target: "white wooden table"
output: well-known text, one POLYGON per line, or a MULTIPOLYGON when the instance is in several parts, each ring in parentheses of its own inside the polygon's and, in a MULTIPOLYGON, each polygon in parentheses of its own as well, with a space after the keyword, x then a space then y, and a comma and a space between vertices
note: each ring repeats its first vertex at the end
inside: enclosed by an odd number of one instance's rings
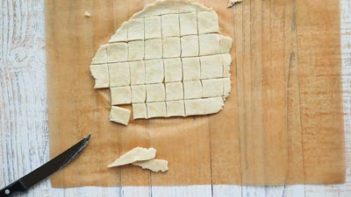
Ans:
MULTIPOLYGON (((0 0, 0 187, 15 180, 48 160, 49 154, 47 117, 46 74, 44 12, 44 0, 0 0)), ((26 196, 162 196, 240 196, 244 197, 285 196, 311 197, 336 196, 351 197, 351 191, 351 58, 351 0, 341 0, 341 20, 342 56, 344 95, 345 131, 347 166, 347 182, 342 185, 316 186, 312 185, 302 185, 267 187, 260 187, 221 185, 184 186, 180 187, 157 187, 153 186, 143 187, 116 187, 112 188, 90 187, 63 189, 52 189, 49 181, 44 181, 28 192, 26 196)))

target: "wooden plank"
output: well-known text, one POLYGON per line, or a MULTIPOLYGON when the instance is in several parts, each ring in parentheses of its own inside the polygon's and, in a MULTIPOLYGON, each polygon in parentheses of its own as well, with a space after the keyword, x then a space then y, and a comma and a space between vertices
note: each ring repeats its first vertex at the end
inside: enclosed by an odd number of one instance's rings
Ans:
POLYGON ((195 197, 199 196, 206 197, 211 197, 212 195, 211 190, 211 186, 207 185, 197 185, 195 186, 176 186, 178 187, 170 186, 163 186, 161 187, 157 186, 153 186, 152 189, 152 196, 155 197, 165 197, 163 196, 172 197, 176 197, 180 196, 185 197, 195 197))
POLYGON ((332 0, 328 1, 324 1, 323 6, 315 1, 312 0, 304 1, 297 0, 297 30, 298 54, 301 106, 301 117, 303 136, 303 147, 305 178, 306 182, 313 183, 313 179, 322 180, 330 179, 331 183, 344 181, 344 176, 343 172, 336 170, 345 168, 344 158, 336 157, 344 154, 344 143, 334 139, 344 136, 343 128, 342 99, 337 93, 341 91, 340 76, 340 58, 339 47, 340 49, 339 28, 340 26, 339 15, 333 14, 339 11, 339 3, 332 0), (318 146, 323 141, 324 147, 318 146))

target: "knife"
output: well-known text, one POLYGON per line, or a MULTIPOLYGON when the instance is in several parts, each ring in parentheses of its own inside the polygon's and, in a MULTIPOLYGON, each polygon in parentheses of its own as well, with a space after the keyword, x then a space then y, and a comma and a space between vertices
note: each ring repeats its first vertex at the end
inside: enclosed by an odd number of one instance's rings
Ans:
POLYGON ((64 167, 78 156, 81 151, 85 148, 89 141, 91 135, 88 135, 80 141, 59 155, 54 158, 23 177, 12 183, 0 190, 0 197, 6 197, 11 195, 16 192, 25 192, 32 186, 46 178, 51 175, 58 170, 64 167))

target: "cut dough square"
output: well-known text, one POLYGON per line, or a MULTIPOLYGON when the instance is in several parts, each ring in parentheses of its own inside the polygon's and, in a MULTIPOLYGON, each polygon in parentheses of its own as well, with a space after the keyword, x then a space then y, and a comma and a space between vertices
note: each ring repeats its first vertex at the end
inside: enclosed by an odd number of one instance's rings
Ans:
POLYGON ((232 38, 225 36, 220 36, 219 45, 219 52, 222 53, 229 53, 231 49, 232 45, 232 38))
POLYGON ((128 41, 135 40, 143 40, 144 38, 144 18, 134 18, 136 19, 131 19, 128 24, 128 41))
POLYGON ((223 93, 224 97, 228 97, 231 91, 231 82, 230 78, 223 78, 223 93))
POLYGON ((155 60, 147 60, 145 61, 146 79, 145 77, 146 83, 160 83, 164 81, 164 70, 163 63, 162 59, 159 59, 155 60))
POLYGON ((99 88, 105 88, 109 87, 109 76, 108 65, 106 64, 102 64, 104 65, 91 65, 90 70, 92 75, 95 80, 95 83, 94 88, 98 89, 99 88))
POLYGON ((145 59, 153 59, 162 58, 162 44, 161 39, 151 39, 149 40, 145 40, 145 59))
POLYGON ((200 55, 209 55, 218 54, 219 52, 219 36, 216 34, 205 34, 199 36, 200 55))
POLYGON ((179 100, 183 99, 183 86, 182 82, 175 82, 173 83, 167 83, 165 84, 166 92, 166 100, 168 101, 175 100, 179 100))
POLYGON ((122 62, 124 63, 112 63, 108 64, 109 68, 110 86, 121 86, 130 85, 130 75, 129 64, 126 62, 122 62))
POLYGON ((198 22, 199 34, 211 33, 215 33, 219 32, 219 30, 218 17, 215 11, 202 11, 198 13, 198 22))
POLYGON ((181 81, 182 79, 182 63, 180 58, 173 58, 171 59, 164 59, 165 78, 165 82, 172 82, 181 81))
POLYGON ((125 125, 129 125, 128 124, 130 117, 130 111, 126 109, 119 107, 113 106, 111 107, 110 116, 110 121, 111 121, 125 125))
POLYGON ((204 56, 200 57, 201 65, 201 79, 205 79, 218 78, 223 77, 223 66, 222 62, 221 55, 213 55, 211 56, 204 56))
POLYGON ((200 78, 200 61, 198 57, 192 57, 190 58, 184 58, 182 59, 183 71, 183 79, 184 81, 191 80, 199 80, 200 78))
POLYGON ((180 46, 180 38, 178 37, 168 37, 163 39, 163 57, 165 58, 180 57, 180 53, 181 51, 180 46))
POLYGON ((143 61, 136 61, 132 62, 129 62, 130 70, 131 84, 133 85, 140 84, 144 84, 145 82, 145 65, 143 61))
POLYGON ((165 101, 165 88, 163 84, 161 83, 157 84, 152 84, 146 85, 146 88, 147 102, 154 102, 161 101, 165 101))
POLYGON ((108 62, 117 62, 126 61, 128 57, 128 47, 126 43, 113 43, 115 44, 110 44, 107 49, 108 58, 108 62))
MULTIPOLYGON (((175 4, 168 6, 163 6, 162 9, 159 10, 159 14, 162 15, 174 14, 178 14, 181 8, 175 4)), ((174 2, 173 0, 172 4, 174 2)))
POLYGON ((224 91, 223 90, 223 80, 222 78, 220 79, 214 79, 202 80, 203 92, 203 97, 216 97, 223 96, 224 91))
POLYGON ((196 99, 192 100, 186 100, 184 101, 185 111, 186 116, 197 115, 204 115, 205 107, 203 100, 204 99, 196 99))
POLYGON ((137 86, 131 86, 132 96, 132 103, 138 103, 145 102, 146 98, 146 90, 145 85, 139 85, 137 86))
POLYGON ((179 100, 177 101, 170 101, 166 102, 167 111, 167 115, 168 117, 175 116, 185 116, 184 106, 184 102, 183 100, 179 100))
POLYGON ((108 45, 102 45, 97 51, 93 59, 92 60, 92 64, 100 64, 107 63, 108 59, 107 58, 107 49, 108 45))
POLYGON ((161 17, 159 16, 151 16, 153 17, 149 17, 145 18, 145 39, 156 38, 161 38, 161 17))
POLYGON ((112 87, 110 88, 111 98, 111 104, 113 105, 130 104, 131 102, 131 96, 132 98, 131 91, 131 87, 129 86, 125 86, 123 87, 112 87))
POLYGON ((171 37, 173 36, 178 37, 180 36, 179 27, 179 19, 178 14, 169 14, 167 15, 163 15, 161 20, 162 22, 162 36, 165 37, 171 37))
POLYGON ((197 17, 195 12, 190 12, 192 13, 187 13, 181 14, 179 15, 180 25, 180 32, 181 36, 186 35, 196 35, 197 33, 197 17))
POLYGON ((206 107, 205 108, 204 113, 207 114, 211 114, 219 112, 223 107, 224 106, 224 102, 222 97, 212 97, 214 98, 209 98, 203 99, 203 101, 206 107))
POLYGON ((121 28, 117 29, 117 30, 114 35, 113 35, 109 41, 109 43, 118 42, 126 42, 128 40, 127 36, 128 28, 127 30, 127 25, 124 24, 127 22, 124 22, 121 26, 121 28))
POLYGON ((221 57, 222 57, 223 69, 223 76, 226 77, 230 77, 230 70, 232 59, 230 54, 222 54, 221 57))
POLYGON ((199 46, 198 39, 199 39, 197 35, 195 36, 184 36, 181 38, 182 50, 182 57, 186 57, 197 56, 199 55, 199 46))
POLYGON ((144 41, 132 41, 128 43, 128 60, 142 60, 144 57, 144 41))
POLYGON ((146 104, 144 103, 134 103, 132 104, 133 114, 133 119, 146 119, 147 117, 147 113, 146 104))
POLYGON ((184 87, 184 99, 201 98, 202 96, 202 86, 201 81, 197 80, 199 81, 186 81, 183 83, 184 87))
POLYGON ((147 107, 148 118, 162 117, 166 117, 167 113, 166 110, 166 106, 165 102, 155 102, 151 103, 146 103, 147 107))
POLYGON ((223 107, 224 103, 222 97, 214 97, 212 98, 198 99, 190 100, 186 100, 184 101, 185 107, 185 112, 186 116, 197 115, 203 115, 215 113, 219 112, 223 107))

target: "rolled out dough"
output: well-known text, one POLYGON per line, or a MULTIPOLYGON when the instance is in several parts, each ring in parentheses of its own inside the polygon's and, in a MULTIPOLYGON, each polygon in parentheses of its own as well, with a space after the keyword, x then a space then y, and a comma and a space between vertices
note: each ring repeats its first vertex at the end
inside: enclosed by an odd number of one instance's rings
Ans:
MULTIPOLYGON (((95 82, 95 88, 111 88, 111 105, 133 104, 133 119, 163 118, 167 117, 204 115, 216 113, 222 109, 225 101, 231 92, 230 71, 232 59, 230 52, 232 45, 232 38, 222 35, 220 31, 218 16, 214 10, 199 4, 183 1, 158 1, 148 5, 141 11, 135 14, 118 28, 107 44, 103 44, 97 51, 91 62, 91 72, 95 82)), ((111 112, 111 121, 123 124, 128 124, 129 114, 125 109, 112 107, 111 112)))

